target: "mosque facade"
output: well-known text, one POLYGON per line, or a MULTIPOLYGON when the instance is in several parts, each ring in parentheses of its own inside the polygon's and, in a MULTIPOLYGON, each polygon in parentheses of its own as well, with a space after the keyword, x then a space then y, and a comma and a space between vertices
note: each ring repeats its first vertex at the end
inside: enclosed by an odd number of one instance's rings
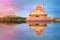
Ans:
POLYGON ((36 9, 31 12, 30 11, 29 17, 26 18, 26 21, 52 21, 52 18, 48 17, 46 13, 42 7, 41 6, 37 6, 36 9))

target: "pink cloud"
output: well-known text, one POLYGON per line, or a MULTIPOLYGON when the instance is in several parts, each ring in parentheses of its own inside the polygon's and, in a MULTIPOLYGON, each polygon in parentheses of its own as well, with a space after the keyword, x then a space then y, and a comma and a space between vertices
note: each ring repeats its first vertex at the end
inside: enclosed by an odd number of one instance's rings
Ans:
POLYGON ((11 5, 11 1, 9 0, 0 0, 0 4, 4 6, 6 6, 11 5))
POLYGON ((14 11, 14 7, 12 5, 11 0, 0 0, 0 17, 2 17, 10 14, 14 11))

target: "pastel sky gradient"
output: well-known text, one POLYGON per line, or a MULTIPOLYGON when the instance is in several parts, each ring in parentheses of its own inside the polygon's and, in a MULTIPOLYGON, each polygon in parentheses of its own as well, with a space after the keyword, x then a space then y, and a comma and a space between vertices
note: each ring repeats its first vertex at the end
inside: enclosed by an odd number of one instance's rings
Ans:
POLYGON ((3 12, 0 12, 0 14, 1 16, 5 16, 6 15, 12 14, 12 10, 17 16, 25 17, 28 16, 31 11, 34 10, 37 5, 42 5, 44 1, 45 2, 44 9, 48 15, 48 16, 56 18, 56 17, 59 18, 60 17, 60 0, 0 0, 0 11, 1 11, 1 7, 2 9, 5 8, 5 10, 3 10, 3 12), (7 8, 8 10, 6 10, 7 8), (2 5, 2 6, 1 5, 2 5), (5 12, 4 12, 5 11, 5 12), (7 12, 6 12, 7 11, 7 12))

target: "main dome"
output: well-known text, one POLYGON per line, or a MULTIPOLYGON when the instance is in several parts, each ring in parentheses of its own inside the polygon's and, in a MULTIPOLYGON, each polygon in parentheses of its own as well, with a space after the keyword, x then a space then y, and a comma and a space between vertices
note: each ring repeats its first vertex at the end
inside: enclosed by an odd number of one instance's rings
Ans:
POLYGON ((35 10, 34 10, 29 14, 32 15, 41 14, 46 15, 46 13, 42 7, 41 6, 37 6, 35 10))

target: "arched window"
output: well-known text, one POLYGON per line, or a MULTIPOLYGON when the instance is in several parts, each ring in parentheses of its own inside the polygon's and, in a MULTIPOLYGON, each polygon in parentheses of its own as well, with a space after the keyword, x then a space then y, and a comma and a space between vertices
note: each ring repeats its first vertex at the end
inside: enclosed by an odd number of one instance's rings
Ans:
POLYGON ((37 14, 35 17, 39 17, 37 14))
POLYGON ((32 16, 30 15, 29 15, 30 17, 32 16))

